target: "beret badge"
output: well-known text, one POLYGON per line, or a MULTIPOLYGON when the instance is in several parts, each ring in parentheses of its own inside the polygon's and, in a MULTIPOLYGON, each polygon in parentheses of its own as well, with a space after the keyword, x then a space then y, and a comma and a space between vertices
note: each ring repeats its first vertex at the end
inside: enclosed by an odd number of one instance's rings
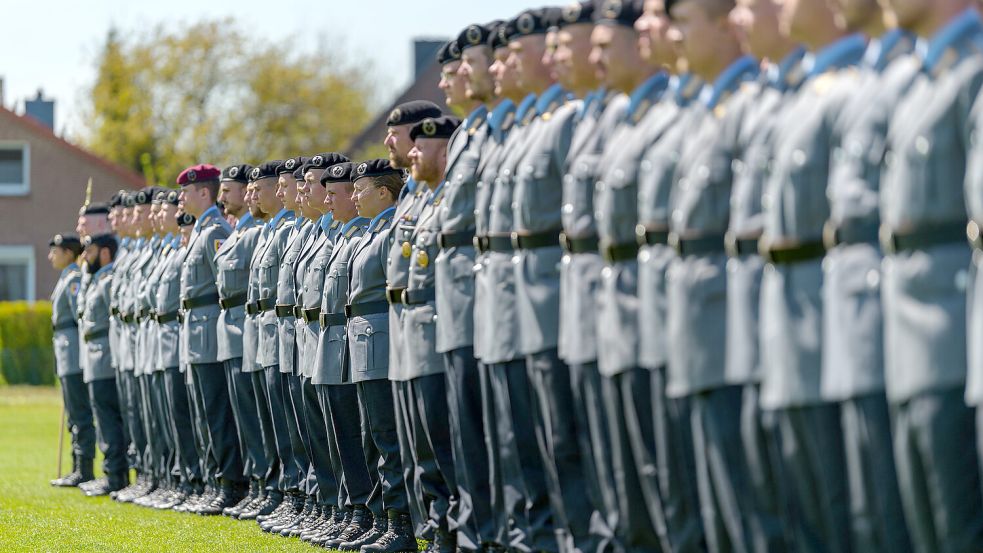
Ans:
POLYGON ((402 115, 400 108, 396 108, 391 111, 389 118, 389 124, 393 124, 397 122, 401 119, 402 115))
POLYGON ((528 34, 532 32, 535 27, 535 23, 534 19, 532 15, 528 13, 523 13, 516 22, 516 28, 523 34, 528 34))
POLYGON ((190 168, 187 172, 187 178, 189 182, 195 182, 197 179, 197 174, 195 170, 191 169, 190 168))
POLYGON ((251 177, 254 181, 259 179, 261 175, 261 171, 259 167, 255 167, 251 172, 251 177))
POLYGON ((565 21, 569 23, 575 23, 580 17, 582 9, 581 5, 578 3, 574 3, 563 8, 562 12, 562 16, 565 21))
POLYGON ((473 46, 480 44, 482 41, 482 34, 480 29, 476 25, 472 25, 467 28, 465 33, 465 37, 469 44, 473 46))
POLYGON ((146 192, 142 191, 138 193, 136 198, 136 202, 140 204, 146 204, 148 200, 148 197, 146 192))
POLYGON ((167 197, 167 201, 170 202, 174 202, 178 200, 178 194, 176 191, 172 191, 168 193, 167 197))
POLYGON ((358 175, 364 175, 366 172, 368 168, 368 164, 367 163, 363 163, 358 166, 356 171, 358 175))
POLYGON ((234 166, 230 168, 228 173, 230 178, 235 178, 238 176, 239 172, 239 168, 238 166, 234 166))
POLYGON ((344 167, 341 165, 335 165, 331 170, 331 175, 334 177, 341 177, 344 173, 344 167))
POLYGON ((317 167, 321 167, 324 163, 324 159, 322 155, 318 155, 313 157, 311 162, 313 166, 317 167))
POLYGON ((53 242, 56 246, 60 246, 63 242, 64 240, 62 234, 58 234, 54 236, 53 242))
POLYGON ((424 134, 428 136, 433 136, 436 132, 437 129, 435 121, 429 118, 422 122, 422 127, 421 129, 424 134))
POLYGON ((284 165, 287 170, 292 170, 295 168, 296 160, 292 158, 287 160, 286 161, 284 165))
POLYGON ((460 48, 456 42, 452 42, 448 47, 448 51, 453 58, 459 58, 461 53, 460 52, 460 48))

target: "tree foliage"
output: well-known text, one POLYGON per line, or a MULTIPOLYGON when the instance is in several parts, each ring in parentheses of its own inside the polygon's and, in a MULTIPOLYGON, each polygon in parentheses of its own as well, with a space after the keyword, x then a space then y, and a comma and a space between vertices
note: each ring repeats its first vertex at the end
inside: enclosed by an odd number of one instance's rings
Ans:
POLYGON ((97 77, 84 101, 82 143, 93 152, 144 174, 149 182, 172 183, 179 172, 189 165, 206 162, 220 165, 339 150, 370 120, 370 81, 357 63, 343 59, 339 52, 323 45, 309 52, 297 52, 288 41, 258 40, 231 19, 201 22, 177 28, 158 26, 144 32, 125 35, 111 29, 96 59, 97 77))

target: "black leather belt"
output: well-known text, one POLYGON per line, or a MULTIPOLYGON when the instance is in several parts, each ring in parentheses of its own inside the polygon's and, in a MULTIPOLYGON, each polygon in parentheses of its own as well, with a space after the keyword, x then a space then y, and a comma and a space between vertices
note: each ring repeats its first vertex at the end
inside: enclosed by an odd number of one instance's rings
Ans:
POLYGON ((840 245, 867 244, 879 244, 879 227, 876 222, 870 221, 848 220, 838 223, 828 220, 823 229, 823 243, 827 250, 831 250, 840 245))
POLYGON ((759 252, 766 262, 777 264, 794 264, 821 258, 825 255, 826 251, 825 245, 820 241, 810 241, 812 242, 795 243, 791 243, 787 245, 773 246, 763 244, 759 244, 759 252))
POLYGON ((318 320, 320 313, 320 307, 316 307, 308 309, 305 309, 299 306, 298 307, 298 314, 294 314, 297 318, 301 319, 307 323, 310 323, 318 320))
POLYGON ((74 319, 70 321, 64 321, 61 323, 52 325, 53 332, 70 329, 78 327, 77 323, 74 319))
POLYGON ((546 231, 527 234, 521 234, 514 231, 511 235, 511 241, 514 249, 519 250, 526 250, 560 246, 560 229, 546 231))
POLYGON ((431 287, 430 288, 413 290, 407 289, 402 294, 401 303, 408 306, 413 305, 420 305, 435 300, 435 288, 431 287))
POLYGON ((183 324, 186 318, 185 313, 186 312, 180 311, 179 311, 177 315, 177 321, 182 324, 183 324))
POLYGON ((261 299, 256 302, 257 307, 259 312, 266 312, 274 309, 275 305, 275 298, 267 298, 261 299))
POLYGON ((888 254, 893 254, 905 251, 922 250, 935 246, 960 241, 968 237, 969 226, 962 222, 929 224, 909 231, 897 231, 886 226, 881 227, 879 235, 882 248, 888 254))
POLYGON ((511 235, 490 235, 486 237, 487 245, 487 251, 499 253, 513 253, 515 250, 512 240, 511 235))
POLYGON ((441 232, 437 237, 438 244, 441 249, 447 249, 456 247, 473 246, 474 244, 474 235, 473 231, 459 231, 457 232, 441 232))
POLYGON ((181 308, 187 311, 195 308, 218 304, 220 298, 216 292, 211 294, 206 294, 181 300, 181 308))
POLYGON ((669 240, 669 244, 680 256, 701 255, 706 255, 718 253, 723 253, 725 250, 725 240, 723 234, 714 234, 691 237, 685 237, 675 233, 670 233, 669 240))
POLYGON ((345 313, 321 313, 319 317, 319 322, 322 329, 325 329, 332 326, 343 326, 348 322, 345 313))
POLYGON ((158 314, 154 314, 154 320, 159 324, 163 324, 168 323, 174 321, 178 319, 179 312, 175 311, 170 313, 158 314))
POLYGON ((110 308, 110 312, 112 316, 114 316, 119 317, 120 313, 117 306, 111 306, 110 308))
POLYGON ((473 238, 473 245, 479 253, 485 253, 489 251, 488 244, 488 237, 485 235, 475 235, 473 238))
POLYGON ((246 304, 247 298, 247 294, 245 292, 233 295, 228 298, 219 300, 219 304, 222 309, 226 310, 246 304))
POLYGON ((96 331, 84 334, 83 338, 85 342, 88 342, 100 338, 105 337, 109 335, 109 329, 102 329, 96 331))
POLYGON ((294 316, 294 305, 284 304, 279 304, 274 306, 275 313, 278 318, 283 318, 287 317, 294 316))
POLYGON ((132 314, 126 313, 122 313, 121 311, 120 316, 120 320, 125 323, 130 324, 134 322, 135 322, 135 316, 132 314))
POLYGON ((564 251, 569 254, 599 253, 599 240, 596 235, 579 238, 571 238, 565 233, 561 233, 559 237, 560 244, 564 251))
POLYGON ((145 309, 141 308, 136 312, 135 317, 135 321, 141 322, 150 318, 151 313, 149 309, 145 309))
POLYGON ((386 301, 375 301, 356 304, 349 304, 345 306, 345 314, 347 318, 351 318, 361 316, 384 313, 388 312, 389 308, 389 303, 386 301))
POLYGON ((669 231, 667 227, 663 226, 648 226, 640 224, 635 227, 636 240, 639 246, 667 245, 669 240, 669 231))
POLYGON ((743 236, 738 236, 733 233, 727 232, 724 238, 724 245, 728 256, 736 258, 751 255, 758 255, 758 246, 760 238, 760 234, 743 236))
POLYGON ((245 305, 245 310, 247 314, 252 315, 259 313, 258 302, 247 302, 245 305))
POLYGON ((600 252, 606 263, 615 263, 636 260, 639 249, 639 245, 635 242, 628 242, 626 243, 601 245, 600 252))
POLYGON ((402 295, 406 288, 402 287, 395 288, 386 288, 386 294, 387 300, 389 304, 398 304, 402 303, 402 295))

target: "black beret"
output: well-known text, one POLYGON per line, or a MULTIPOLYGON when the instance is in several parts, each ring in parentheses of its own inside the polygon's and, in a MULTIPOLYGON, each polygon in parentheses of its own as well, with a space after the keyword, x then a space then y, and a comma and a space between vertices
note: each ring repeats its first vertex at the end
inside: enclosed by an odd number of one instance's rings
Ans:
POLYGON ((223 182, 238 182, 244 184, 248 183, 248 177, 249 173, 253 167, 248 164, 238 164, 229 166, 223 169, 221 174, 220 181, 223 182))
POLYGON ((548 22, 545 18, 548 10, 542 9, 531 9, 523 12, 507 23, 504 33, 504 37, 505 41, 510 41, 523 36, 539 34, 543 34, 547 32, 549 28, 548 22))
POLYGON ((354 165, 351 161, 341 162, 326 169, 320 178, 320 182, 323 186, 329 183, 342 182, 351 182, 351 176, 354 165))
POLYGON ((164 196, 162 202, 170 204, 175 206, 179 205, 179 192, 176 190, 164 190, 164 196))
POLYGON ((499 48, 507 47, 508 43, 505 33, 507 29, 507 22, 499 20, 488 24, 489 32, 487 44, 493 51, 499 48))
POLYGON ((548 31, 553 31, 557 29, 562 19, 562 15, 563 11, 561 7, 556 7, 552 6, 548 7, 542 8, 542 15, 543 23, 547 30, 548 31))
POLYGON ((196 217, 188 213, 184 212, 179 212, 176 216, 177 224, 181 227, 190 226, 196 223, 196 217))
POLYGON ((117 247, 117 241, 115 236, 111 234, 103 234, 99 235, 86 237, 84 243, 86 247, 94 245, 98 247, 106 247, 113 248, 117 247))
POLYGON ((415 140, 418 138, 436 138, 443 139, 450 138, 461 123, 460 119, 450 116, 443 116, 438 118, 427 118, 413 126, 410 131, 410 139, 415 140))
POLYGON ((388 158, 381 158, 364 161, 359 163, 353 168, 351 174, 351 180, 354 184, 358 179, 365 177, 378 177, 390 174, 397 174, 402 175, 402 169, 397 169, 392 167, 388 158))
POLYGON ((433 102, 422 100, 414 100, 397 105, 391 112, 387 120, 387 126, 395 126, 407 124, 414 124, 428 117, 434 118, 442 115, 441 109, 433 102))
POLYGON ((591 1, 584 1, 582 2, 575 2, 562 8, 561 7, 560 18, 557 25, 561 28, 568 25, 587 23, 592 23, 595 3, 591 1))
POLYGON ((112 195, 109 204, 110 207, 114 207, 121 206, 126 192, 125 190, 121 190, 116 193, 112 195))
POLYGON ((304 176, 307 170, 309 162, 293 171, 292 175, 295 181, 303 181, 305 180, 304 176))
POLYGON ((438 49, 437 56, 437 61, 439 65, 444 65, 461 59, 461 52, 456 40, 453 40, 446 43, 438 49))
POLYGON ((277 176, 277 167, 283 163, 283 160, 271 160, 262 163, 252 168, 248 176, 250 183, 264 178, 275 177, 277 176))
POLYGON ((49 242, 49 247, 54 246, 60 247, 77 251, 81 250, 81 243, 80 239, 77 235, 68 233, 61 233, 55 235, 49 242))
POLYGON ((471 47, 487 45, 487 41, 491 31, 490 27, 478 24, 473 24, 466 27, 458 36, 456 40, 459 48, 462 52, 466 49, 471 47))
POLYGON ((348 157, 340 153, 334 152, 326 152, 312 156, 309 161, 305 166, 304 171, 312 169, 324 169, 340 163, 351 161, 348 157))
POLYGON ((280 165, 277 166, 276 171, 276 175, 287 174, 291 174, 302 166, 310 161, 308 157, 301 156, 290 158, 282 161, 280 165))
POLYGON ((130 208, 136 205, 135 201, 135 197, 136 193, 127 193, 123 198, 122 203, 123 207, 130 208))
POLYGON ((139 191, 134 194, 134 201, 135 205, 150 205, 156 192, 155 187, 145 187, 139 191))
POLYGON ((601 0, 593 13, 593 18, 595 23, 599 23, 616 24, 630 27, 634 27, 635 22, 640 18, 643 12, 643 2, 640 0, 601 0))
POLYGON ((108 215, 110 211, 110 207, 103 203, 90 203, 90 204, 80 209, 79 214, 82 215, 95 215, 106 214, 108 215))

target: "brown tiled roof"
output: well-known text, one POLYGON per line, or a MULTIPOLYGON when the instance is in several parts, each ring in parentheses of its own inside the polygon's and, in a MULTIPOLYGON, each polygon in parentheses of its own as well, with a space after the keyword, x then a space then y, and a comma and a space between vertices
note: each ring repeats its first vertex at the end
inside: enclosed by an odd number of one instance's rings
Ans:
POLYGON ((32 117, 24 115, 19 115, 5 108, 0 105, 0 118, 13 123, 27 130, 33 134, 105 168, 114 173, 134 188, 140 188, 146 185, 144 178, 139 174, 127 168, 96 155, 58 136, 49 128, 32 117))

